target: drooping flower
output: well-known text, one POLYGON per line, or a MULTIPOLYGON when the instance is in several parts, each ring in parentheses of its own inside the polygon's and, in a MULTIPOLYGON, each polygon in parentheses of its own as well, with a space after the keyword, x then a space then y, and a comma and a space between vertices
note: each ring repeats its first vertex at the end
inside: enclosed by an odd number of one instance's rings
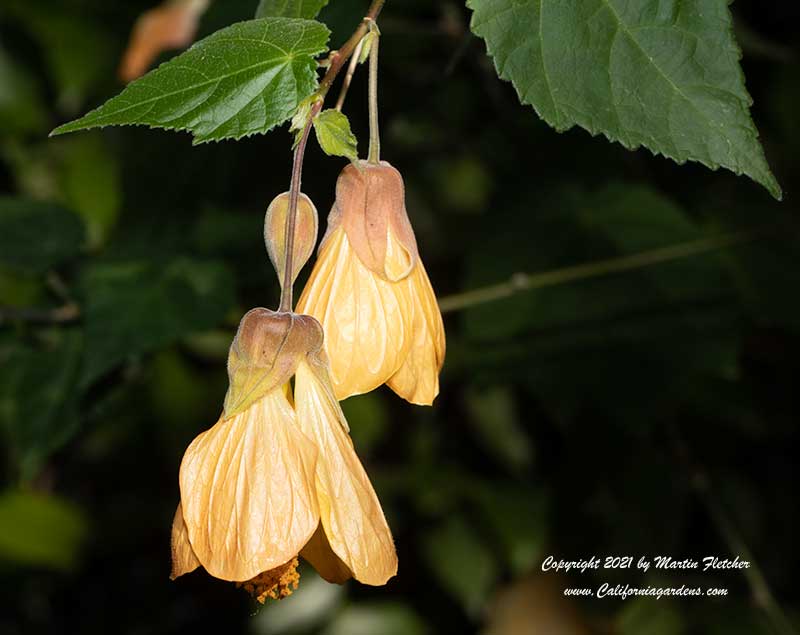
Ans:
POLYGON ((185 453, 180 470, 181 500, 175 514, 172 533, 173 579, 200 566, 217 578, 240 583, 260 601, 286 596, 296 587, 298 556, 306 558, 326 580, 340 583, 351 577, 370 585, 382 585, 397 572, 397 561, 392 536, 371 483, 355 452, 343 413, 333 392, 324 351, 321 325, 312 317, 257 308, 244 315, 227 359, 230 384, 220 421, 193 441, 185 453))
POLYGON ((412 403, 430 405, 439 392, 438 376, 444 360, 445 338, 441 315, 429 279, 419 256, 415 236, 407 215, 403 180, 399 172, 385 161, 377 165, 362 161, 357 165, 348 165, 339 176, 336 188, 336 200, 328 218, 328 228, 320 247, 317 261, 298 303, 298 311, 316 317, 323 326, 336 397, 340 399, 370 391, 385 383, 399 395, 412 403))

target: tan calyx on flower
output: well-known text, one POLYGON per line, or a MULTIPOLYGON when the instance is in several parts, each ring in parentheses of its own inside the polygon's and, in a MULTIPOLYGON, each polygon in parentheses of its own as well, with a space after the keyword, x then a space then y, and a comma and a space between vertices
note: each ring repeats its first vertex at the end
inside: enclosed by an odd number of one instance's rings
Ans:
POLYGON ((431 404, 438 393, 438 375, 444 360, 445 340, 441 316, 432 287, 418 254, 416 241, 406 211, 403 181, 398 171, 386 162, 374 165, 362 161, 358 166, 348 165, 337 180, 336 201, 328 218, 328 227, 314 268, 298 303, 298 311, 315 317, 322 323, 325 333, 325 347, 330 358, 332 379, 337 398, 342 399, 372 390, 384 383, 413 404, 431 404))
MULTIPOLYGON (((337 181, 335 210, 329 218, 326 236, 335 229, 340 222, 348 237, 349 242, 363 264, 374 273, 390 281, 396 282, 408 276, 417 262, 418 252, 415 236, 406 212, 404 184, 400 173, 386 161, 377 166, 362 160, 357 167, 351 163, 343 169, 337 181)), ((323 238, 322 249, 325 243, 323 238)))
POLYGON ((392 537, 378 500, 347 433, 347 424, 333 393, 322 348, 322 328, 312 317, 254 309, 243 318, 229 356, 230 387, 222 416, 215 426, 198 436, 187 449, 180 470, 181 501, 174 517, 172 539, 173 579, 202 565, 212 576, 250 586, 259 598, 284 597, 297 585, 294 560, 301 553, 330 581, 341 582, 351 577, 368 584, 383 584, 396 573, 397 563, 392 537), (295 376, 294 403, 288 383, 295 376))

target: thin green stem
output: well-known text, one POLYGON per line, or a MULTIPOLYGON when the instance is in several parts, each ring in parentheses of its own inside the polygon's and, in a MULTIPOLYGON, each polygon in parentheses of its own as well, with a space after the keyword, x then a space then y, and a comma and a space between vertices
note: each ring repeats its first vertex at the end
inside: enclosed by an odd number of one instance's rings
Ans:
POLYGON ((368 163, 376 165, 380 163, 380 136, 378 112, 378 74, 379 48, 380 36, 376 28, 373 27, 373 39, 370 50, 369 69, 369 88, 368 92, 369 106, 369 120, 370 138, 368 159, 368 163))
POLYGON ((359 60, 364 43, 364 38, 362 38, 356 47, 350 60, 347 72, 344 77, 338 98, 334 109, 341 112, 343 106, 359 60))
POLYGON ((295 276, 293 270, 293 255, 297 210, 301 186, 303 160, 314 116, 319 113, 323 103, 319 101, 313 105, 299 141, 294 153, 289 195, 289 203, 285 226, 285 261, 279 309, 282 312, 290 312, 293 308, 293 285, 295 276))
POLYGON ((753 232, 736 232, 638 253, 631 255, 567 267, 537 274, 517 273, 512 276, 509 281, 441 298, 439 302, 439 308, 443 313, 461 310, 473 306, 505 298, 524 291, 638 269, 730 247, 755 240, 758 234, 753 232))
POLYGON ((358 27, 344 45, 330 56, 330 64, 326 73, 320 83, 317 94, 324 98, 342 67, 350 57, 359 43, 369 30, 370 24, 375 22, 385 3, 385 0, 373 0, 364 18, 358 27))
POLYGON ((293 252, 297 210, 301 185, 303 160, 314 117, 321 111, 327 93, 337 75, 368 31, 383 7, 385 0, 373 0, 365 17, 359 26, 344 45, 331 56, 329 67, 320 83, 317 93, 318 97, 311 108, 300 139, 294 153, 290 189, 289 205, 285 227, 285 264, 279 311, 290 312, 293 308, 293 252))

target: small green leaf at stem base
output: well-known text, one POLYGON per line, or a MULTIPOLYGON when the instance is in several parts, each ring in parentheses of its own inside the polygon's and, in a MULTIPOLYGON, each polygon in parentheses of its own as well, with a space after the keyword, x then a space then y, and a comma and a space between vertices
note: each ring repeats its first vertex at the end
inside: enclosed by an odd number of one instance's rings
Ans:
POLYGON ((348 118, 342 113, 332 109, 328 109, 321 112, 313 121, 317 139, 323 151, 328 155, 345 157, 355 162, 358 158, 357 147, 357 139, 351 130, 348 118))
POLYGON ((289 131, 294 135, 293 150, 298 146, 307 122, 311 113, 311 110, 316 100, 321 99, 317 94, 313 94, 300 102, 291 120, 289 131))
POLYGON ((380 33, 378 27, 373 22, 371 25, 371 29, 363 39, 362 48, 357 63, 362 64, 367 61, 374 41, 379 37, 380 33))
POLYGON ((323 24, 310 20, 287 18, 267 18, 238 23, 218 31, 128 86, 123 92, 80 119, 58 127, 52 134, 56 135, 91 128, 113 125, 139 125, 192 132, 195 143, 226 139, 235 139, 266 132, 290 118, 301 101, 313 93, 317 86, 316 55, 326 50, 329 31, 323 24))

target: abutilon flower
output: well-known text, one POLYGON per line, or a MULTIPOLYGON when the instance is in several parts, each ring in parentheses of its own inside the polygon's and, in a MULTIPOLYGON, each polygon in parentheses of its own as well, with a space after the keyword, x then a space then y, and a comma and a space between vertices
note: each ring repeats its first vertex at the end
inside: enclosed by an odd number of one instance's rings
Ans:
POLYGON ((323 344, 322 327, 313 317, 256 308, 244 315, 229 353, 228 366, 230 385, 219 422, 192 441, 183 458, 179 477, 181 498, 174 517, 172 533, 172 580, 201 566, 214 577, 240 583, 260 601, 288 596, 298 584, 298 555, 307 559, 327 581, 341 583, 351 577, 369 585, 382 585, 397 572, 397 560, 392 536, 375 492, 353 448, 346 421, 333 391, 323 344))
POLYGON ((399 172, 386 161, 375 165, 362 160, 357 166, 350 164, 340 173, 336 188, 336 200, 328 218, 328 228, 320 247, 316 263, 298 303, 297 311, 316 317, 323 326, 335 395, 339 399, 370 391, 385 383, 399 395, 412 403, 430 405, 439 393, 438 375, 444 361, 445 339, 441 315, 428 276, 419 257, 415 236, 407 215, 403 181, 399 172))

